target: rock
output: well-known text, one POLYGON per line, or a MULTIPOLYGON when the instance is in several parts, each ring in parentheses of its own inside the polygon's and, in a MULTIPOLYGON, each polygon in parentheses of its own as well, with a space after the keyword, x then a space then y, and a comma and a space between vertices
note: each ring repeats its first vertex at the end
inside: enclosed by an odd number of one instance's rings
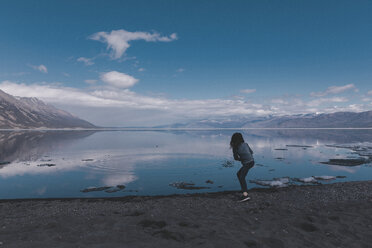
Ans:
POLYGON ((88 192, 101 191, 107 190, 111 188, 110 186, 105 186, 103 187, 89 187, 85 189, 81 190, 81 192, 86 193, 88 192))
POLYGON ((124 185, 117 185, 116 187, 122 190, 125 189, 126 186, 124 185))
POLYGON ((56 164, 50 163, 47 163, 43 164, 39 164, 36 166, 41 167, 51 167, 56 166, 56 164))
POLYGON ((336 176, 336 178, 346 178, 346 176, 336 176))
POLYGON ((356 166, 361 165, 369 162, 367 160, 363 158, 357 158, 355 159, 329 159, 329 161, 325 162, 321 162, 319 163, 332 165, 347 166, 356 166))
POLYGON ((318 183, 318 182, 315 178, 311 176, 312 177, 302 178, 297 178, 293 179, 293 180, 304 183, 318 183))
POLYGON ((193 186, 196 184, 192 183, 180 182, 177 182, 169 184, 170 186, 175 187, 178 189, 191 190, 205 189, 209 189, 210 187, 197 186, 193 186))
POLYGON ((334 176, 312 176, 317 180, 333 180, 337 178, 334 176))
POLYGON ((104 191, 107 193, 113 193, 117 192, 121 190, 122 189, 116 187, 114 188, 110 188, 104 191))
POLYGON ((286 147, 292 147, 307 148, 311 148, 314 146, 304 145, 286 145, 286 147))
POLYGON ((234 161, 227 160, 223 162, 222 165, 224 167, 228 168, 229 167, 233 167, 234 165, 234 161))
POLYGON ((284 178, 275 178, 272 180, 250 180, 249 182, 257 184, 262 186, 279 187, 287 187, 290 180, 290 178, 286 177, 282 177, 284 178))

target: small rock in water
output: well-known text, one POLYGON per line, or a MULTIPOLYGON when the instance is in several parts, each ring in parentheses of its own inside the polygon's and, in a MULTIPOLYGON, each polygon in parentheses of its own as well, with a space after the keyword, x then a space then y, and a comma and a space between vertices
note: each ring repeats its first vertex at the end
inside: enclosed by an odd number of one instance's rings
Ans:
POLYGON ((204 183, 211 184, 215 183, 211 180, 208 180, 204 183))
POLYGON ((222 165, 224 167, 228 168, 229 167, 233 167, 234 166, 234 162, 229 160, 227 160, 223 162, 222 165))
POLYGON ((249 182, 257 184, 262 186, 279 187, 284 187, 288 186, 289 180, 289 178, 288 177, 284 177, 282 178, 275 178, 272 180, 250 180, 249 182))
POLYGON ((121 190, 122 189, 116 187, 114 188, 110 188, 104 191, 107 193, 113 193, 117 192, 121 190))
POLYGON ((6 161, 0 161, 0 165, 4 165, 9 164, 12 162, 6 161))
POLYGON ((357 158, 355 159, 329 159, 329 161, 325 162, 321 162, 319 163, 332 165, 349 166, 356 166, 361 165, 369 162, 367 160, 363 158, 357 158))
POLYGON ((314 146, 304 145, 286 145, 286 147, 292 147, 307 148, 311 148, 314 146))
POLYGON ((39 167, 52 167, 57 165, 55 164, 50 163, 46 163, 44 164, 40 164, 36 165, 39 167))
POLYGON ((336 176, 336 178, 341 178, 339 179, 343 178, 346 178, 346 176, 336 176))
POLYGON ((110 193, 114 193, 122 190, 126 188, 125 187, 124 185, 117 185, 116 187, 112 187, 106 190, 105 191, 105 192, 110 193))
POLYGON ((192 190, 205 189, 209 189, 210 187, 194 186, 196 184, 192 183, 180 182, 177 182, 169 184, 170 186, 175 187, 178 189, 192 190))
POLYGON ((124 185, 117 185, 116 187, 122 190, 123 188, 124 190, 126 186, 124 185))
POLYGON ((285 150, 289 150, 286 148, 277 148, 273 150, 280 150, 284 151, 285 150))
POLYGON ((309 177, 305 178, 299 178, 293 179, 296 181, 304 183, 318 183, 318 181, 313 177, 309 177))
POLYGON ((87 162, 94 161, 94 159, 82 159, 82 161, 87 162))
POLYGON ((103 187, 89 187, 85 189, 81 190, 81 192, 86 193, 88 192, 101 191, 107 190, 111 188, 110 186, 105 186, 103 187))
POLYGON ((337 178, 334 176, 313 176, 315 179, 320 180, 333 180, 337 178))

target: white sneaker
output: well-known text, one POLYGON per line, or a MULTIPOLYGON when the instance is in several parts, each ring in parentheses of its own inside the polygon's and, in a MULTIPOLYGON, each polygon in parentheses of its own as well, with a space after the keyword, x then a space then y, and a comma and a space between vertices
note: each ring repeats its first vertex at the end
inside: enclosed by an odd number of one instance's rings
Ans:
POLYGON ((247 196, 242 195, 241 200, 240 198, 239 202, 244 202, 250 200, 250 198, 247 194, 247 196))

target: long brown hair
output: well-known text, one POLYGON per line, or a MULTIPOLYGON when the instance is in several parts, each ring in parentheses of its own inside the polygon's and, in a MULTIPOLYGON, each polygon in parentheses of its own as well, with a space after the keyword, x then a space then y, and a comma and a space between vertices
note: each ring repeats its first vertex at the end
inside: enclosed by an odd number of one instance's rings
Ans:
POLYGON ((230 145, 231 148, 238 148, 238 146, 242 143, 244 143, 244 140, 242 134, 237 132, 238 133, 234 133, 231 138, 230 145))

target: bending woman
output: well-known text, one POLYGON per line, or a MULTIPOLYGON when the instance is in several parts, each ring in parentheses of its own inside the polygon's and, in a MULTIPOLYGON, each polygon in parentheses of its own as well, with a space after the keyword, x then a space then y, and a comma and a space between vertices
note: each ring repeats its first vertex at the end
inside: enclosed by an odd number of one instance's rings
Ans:
POLYGON ((247 186, 246 179, 245 179, 248 172, 254 165, 255 164, 253 156, 253 152, 247 143, 245 143, 243 137, 241 133, 234 133, 231 138, 230 145, 233 151, 234 159, 241 162, 242 166, 238 172, 237 171, 237 176, 239 180, 241 187, 242 192, 243 194, 241 200, 242 202, 251 199, 248 195, 248 191, 247 186))

